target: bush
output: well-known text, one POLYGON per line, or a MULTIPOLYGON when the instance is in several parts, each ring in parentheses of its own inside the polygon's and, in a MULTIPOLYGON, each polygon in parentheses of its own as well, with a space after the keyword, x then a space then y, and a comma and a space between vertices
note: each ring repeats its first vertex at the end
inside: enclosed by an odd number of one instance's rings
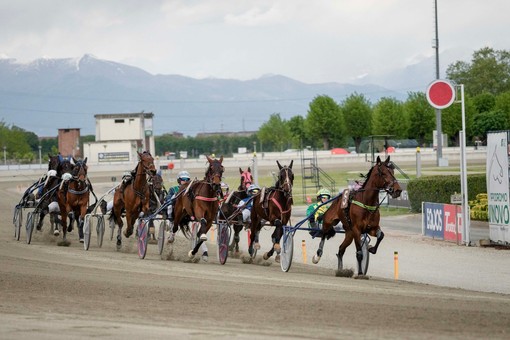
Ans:
MULTIPOLYGON (((440 175, 434 176, 422 177, 411 180, 408 184, 407 189, 411 206, 411 211, 416 212, 421 212, 421 208, 422 202, 445 203, 450 203, 451 197, 452 194, 461 192, 460 175, 440 175)), ((487 192, 486 183, 486 176, 477 174, 478 175, 471 175, 467 177, 468 189, 468 200, 475 200, 478 194, 485 193, 487 192)))

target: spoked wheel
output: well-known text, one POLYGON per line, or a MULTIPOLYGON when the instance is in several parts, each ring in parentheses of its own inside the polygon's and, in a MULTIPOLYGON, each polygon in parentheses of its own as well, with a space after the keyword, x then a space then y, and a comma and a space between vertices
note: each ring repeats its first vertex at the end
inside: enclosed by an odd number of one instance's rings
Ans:
POLYGON ((105 225, 104 216, 102 215, 98 215, 97 218, 97 224, 96 228, 97 236, 97 243, 99 248, 101 248, 102 247, 105 230, 105 225))
POLYGON ((370 252, 368 251, 369 247, 370 238, 367 234, 363 234, 361 242, 361 247, 363 258, 361 264, 363 275, 366 275, 368 271, 369 262, 369 258, 370 252))
POLYGON ((91 214, 86 214, 84 218, 83 230, 84 236, 84 250, 88 250, 90 246, 91 234, 91 214))
POLYGON ((218 249, 218 261, 223 265, 225 264, 228 256, 228 249, 231 231, 230 227, 226 221, 220 221, 218 225, 218 235, 217 239, 218 249))
POLYGON ((282 271, 288 272, 291 266, 293 257, 293 233, 290 227, 284 226, 284 233, 282 237, 282 243, 281 258, 280 263, 282 271))
POLYGON ((166 220, 164 220, 159 224, 158 237, 158 249, 160 256, 163 252, 165 240, 165 232, 167 224, 166 220))
POLYGON ((27 217, 26 228, 26 238, 27 244, 30 244, 31 242, 34 227, 39 221, 39 214, 35 211, 33 211, 28 213, 27 217))
POLYGON ((138 252, 140 259, 144 259, 146 255, 147 250, 148 238, 148 221, 144 219, 140 219, 138 224, 137 231, 138 238, 137 242, 138 246, 138 252))
POLYGON ((22 214, 22 210, 23 208, 19 205, 18 205, 15 207, 13 220, 14 228, 15 235, 14 235, 16 240, 19 241, 20 237, 21 227, 23 221, 22 214))

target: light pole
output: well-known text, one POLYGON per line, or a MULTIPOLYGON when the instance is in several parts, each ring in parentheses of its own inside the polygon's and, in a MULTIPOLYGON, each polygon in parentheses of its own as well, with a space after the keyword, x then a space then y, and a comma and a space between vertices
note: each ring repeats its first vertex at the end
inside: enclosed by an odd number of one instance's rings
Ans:
POLYGON ((39 160, 40 168, 42 168, 42 156, 41 152, 42 146, 40 145, 38 146, 39 150, 39 160))
MULTIPOLYGON (((441 167, 442 151, 442 131, 441 112, 440 108, 435 110, 436 116, 436 130, 437 138, 436 165, 441 167)), ((438 26, 437 3, 437 0, 434 0, 435 12, 435 37, 434 41, 433 48, 435 48, 435 57, 436 75, 436 79, 440 79, 439 60, 439 49, 438 26)))
POLYGON ((4 154, 3 152, 4 156, 4 165, 6 165, 6 146, 3 146, 3 150, 4 154))

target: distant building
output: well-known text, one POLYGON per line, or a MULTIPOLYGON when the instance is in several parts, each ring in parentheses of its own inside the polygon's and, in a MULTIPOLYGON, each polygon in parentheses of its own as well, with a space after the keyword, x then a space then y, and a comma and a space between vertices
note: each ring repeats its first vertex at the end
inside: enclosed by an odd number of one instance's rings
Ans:
POLYGON ((80 128, 66 128, 64 129, 58 129, 58 149, 60 153, 64 156, 72 156, 76 158, 82 158, 82 154, 79 146, 80 144, 80 128))
POLYGON ((96 126, 95 142, 84 143, 84 155, 93 163, 126 162, 133 162, 138 160, 137 152, 148 151, 155 156, 155 145, 153 133, 153 121, 154 113, 139 113, 95 114, 96 126))

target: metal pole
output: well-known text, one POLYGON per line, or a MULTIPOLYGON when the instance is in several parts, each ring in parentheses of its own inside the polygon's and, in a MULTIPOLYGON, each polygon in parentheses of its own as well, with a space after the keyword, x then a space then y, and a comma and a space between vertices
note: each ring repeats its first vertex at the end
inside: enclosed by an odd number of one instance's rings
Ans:
POLYGON ((41 148, 42 148, 40 144, 39 146, 39 160, 40 168, 42 168, 42 161, 41 148))
POLYGON ((462 220, 464 232, 464 241, 468 247, 470 243, 470 218, 468 200, 467 172, 466 147, 465 105, 464 100, 464 84, 460 85, 461 95, 462 121, 461 148, 461 176, 462 202, 462 220))
MULTIPOLYGON (((440 160, 442 157, 442 131, 441 116, 441 112, 440 108, 435 110, 436 116, 436 121, 437 141, 436 162, 438 167, 440 164, 440 160)), ((439 49, 438 26, 437 2, 437 0, 434 1, 435 9, 435 37, 434 44, 436 60, 436 79, 440 79, 439 60, 439 49)))
POLYGON ((421 177, 421 154, 420 149, 418 146, 416 149, 416 176, 417 178, 421 177))
POLYGON ((4 154, 3 152, 4 156, 4 165, 6 165, 6 146, 4 146, 3 148, 4 154))

